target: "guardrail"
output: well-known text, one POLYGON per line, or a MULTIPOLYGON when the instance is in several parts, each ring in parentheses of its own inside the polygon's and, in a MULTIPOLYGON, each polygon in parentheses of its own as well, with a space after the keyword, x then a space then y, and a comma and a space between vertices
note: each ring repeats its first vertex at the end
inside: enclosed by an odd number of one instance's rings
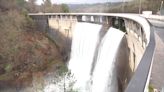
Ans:
POLYGON ((150 35, 150 26, 146 19, 141 17, 136 14, 128 14, 114 13, 29 13, 29 16, 46 16, 51 18, 51 16, 56 16, 61 18, 63 16, 73 16, 77 17, 81 16, 82 19, 84 17, 82 16, 87 16, 87 17, 86 21, 90 16, 90 19, 91 21, 93 16, 99 18, 99 22, 100 22, 104 19, 101 18, 106 17, 113 17, 111 16, 115 17, 119 17, 129 19, 135 21, 141 25, 146 35, 147 43, 147 44, 149 43, 150 35))
MULTIPOLYGON (((117 17, 134 21, 138 23, 142 28, 145 34, 145 36, 146 40, 147 40, 145 45, 146 49, 144 54, 136 71, 128 85, 125 91, 126 92, 146 92, 146 90, 148 86, 150 76, 151 68, 153 60, 155 45, 154 32, 151 28, 150 25, 146 19, 138 15, 134 14, 128 14, 110 13, 43 13, 30 13, 29 16, 48 16, 46 17, 50 18, 54 16, 62 18, 60 17, 65 16, 72 16, 76 17, 78 21, 80 20, 85 21, 93 22, 101 22, 109 17, 117 17)), ((109 22, 107 21, 106 21, 107 23, 109 22)))
POLYGON ((144 18, 155 20, 164 21, 164 16, 158 15, 146 15, 142 14, 141 16, 146 17, 144 18))
POLYGON ((139 65, 135 73, 127 87, 125 91, 126 92, 148 92, 149 81, 152 67, 153 60, 155 48, 155 43, 154 30, 150 30, 151 34, 150 37, 150 41, 141 60, 139 65))

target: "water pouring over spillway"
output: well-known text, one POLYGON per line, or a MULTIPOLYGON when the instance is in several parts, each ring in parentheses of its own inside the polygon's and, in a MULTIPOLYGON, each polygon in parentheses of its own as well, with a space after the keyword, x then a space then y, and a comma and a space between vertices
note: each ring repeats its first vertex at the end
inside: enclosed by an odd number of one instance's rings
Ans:
POLYGON ((98 44, 99 33, 102 26, 97 24, 85 23, 77 23, 73 32, 72 49, 71 54, 71 58, 69 62, 69 68, 74 75, 77 80, 76 86, 80 87, 80 90, 83 90, 85 92, 86 89, 87 91, 86 86, 85 88, 87 82, 89 81, 90 77, 90 71, 92 67, 92 65, 94 54, 96 48, 97 42, 98 44))
POLYGON ((124 33, 116 29, 112 28, 110 28, 100 44, 100 46, 97 59, 97 63, 95 67, 95 69, 93 73, 93 77, 92 92, 118 92, 117 78, 116 74, 115 59, 119 45, 124 35, 124 33))
POLYGON ((117 92, 117 79, 115 65, 115 59, 117 52, 118 47, 119 49, 119 45, 124 35, 124 33, 116 29, 112 28, 110 28, 103 38, 101 42, 99 44, 99 34, 102 26, 97 24, 85 23, 77 23, 73 32, 73 36, 71 54, 71 58, 69 62, 69 68, 74 75, 77 81, 75 84, 75 88, 79 88, 79 92, 117 92), (98 49, 98 55, 96 61, 94 61, 95 59, 94 60, 95 50, 98 49), (90 73, 93 66, 93 62, 96 62, 94 68, 92 75, 90 73), (96 48, 98 44, 100 45, 98 46, 100 47, 96 48))

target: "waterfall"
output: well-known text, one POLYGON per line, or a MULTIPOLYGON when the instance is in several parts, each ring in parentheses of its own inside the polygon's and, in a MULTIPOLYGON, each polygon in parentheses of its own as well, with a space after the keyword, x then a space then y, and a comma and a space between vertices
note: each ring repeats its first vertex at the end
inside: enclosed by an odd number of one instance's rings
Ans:
POLYGON ((117 51, 119 47, 121 41, 124 35, 125 34, 121 31, 117 29, 111 27, 107 32, 100 43, 99 42, 98 44, 99 38, 99 34, 102 26, 97 24, 85 23, 80 23, 80 22, 76 24, 75 29, 73 32, 73 36, 71 52, 71 58, 69 62, 69 66, 68 66, 71 71, 76 79, 75 88, 78 88, 79 92, 118 92, 117 75, 116 76, 115 58, 117 54, 117 51), (91 70, 93 66, 92 65, 94 61, 95 63, 95 67, 92 73, 94 75, 90 75, 91 70), (98 55, 96 60, 94 59, 95 51, 97 49, 98 49, 98 55), (97 48, 95 48, 99 45, 99 48, 97 48))
POLYGON ((71 53, 71 59, 70 59, 68 68, 70 69, 77 81, 75 84, 75 88, 81 89, 80 90, 80 92, 86 92, 88 89, 87 83, 89 82, 90 78, 90 72, 92 67, 93 57, 94 59, 94 54, 97 44, 98 44, 99 34, 100 31, 102 26, 97 24, 87 23, 83 22, 79 23, 81 22, 77 23, 73 32, 72 44, 71 53))
POLYGON ((110 28, 102 40, 100 44, 99 52, 98 53, 97 62, 93 73, 93 77, 92 82, 93 80, 92 88, 92 92, 118 92, 117 78, 115 64, 115 59, 117 52, 118 47, 119 49, 119 45, 124 35, 124 33, 117 29, 111 28, 110 28))

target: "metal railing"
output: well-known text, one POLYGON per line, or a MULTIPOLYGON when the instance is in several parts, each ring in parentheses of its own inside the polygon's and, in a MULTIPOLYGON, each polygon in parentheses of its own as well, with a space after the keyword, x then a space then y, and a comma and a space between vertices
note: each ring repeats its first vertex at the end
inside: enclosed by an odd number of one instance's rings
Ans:
POLYGON ((137 70, 136 70, 134 75, 133 76, 126 89, 125 92, 148 92, 149 81, 151 72, 152 66, 154 55, 155 47, 155 43, 154 30, 150 30, 151 35, 150 36, 150 41, 141 60, 139 66, 138 64, 137 70))

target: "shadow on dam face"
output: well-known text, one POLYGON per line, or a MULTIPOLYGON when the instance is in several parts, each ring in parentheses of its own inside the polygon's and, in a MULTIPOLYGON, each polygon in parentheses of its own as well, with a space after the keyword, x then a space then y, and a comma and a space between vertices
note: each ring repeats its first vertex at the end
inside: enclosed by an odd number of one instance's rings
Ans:
POLYGON ((123 92, 127 86, 129 81, 130 81, 130 76, 132 73, 131 69, 129 65, 129 58, 130 52, 128 48, 128 45, 126 36, 124 36, 120 44, 116 57, 116 66, 118 85, 118 90, 119 92, 123 92))
POLYGON ((63 57, 63 61, 67 62, 68 61, 70 57, 71 47, 72 39, 68 36, 70 35, 69 32, 70 30, 65 31, 67 32, 65 35, 61 33, 58 29, 56 29, 49 27, 49 30, 46 32, 48 37, 54 42, 58 49, 60 53, 63 57))

